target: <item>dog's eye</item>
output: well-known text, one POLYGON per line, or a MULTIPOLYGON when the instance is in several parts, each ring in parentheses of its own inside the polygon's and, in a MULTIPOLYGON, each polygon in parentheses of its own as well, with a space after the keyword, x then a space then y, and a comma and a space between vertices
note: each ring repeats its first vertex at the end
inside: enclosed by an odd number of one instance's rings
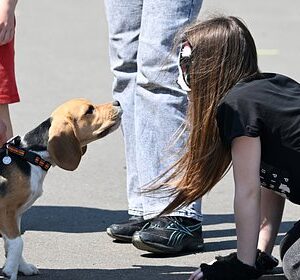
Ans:
POLYGON ((85 115, 93 114, 94 110, 94 106, 90 105, 85 113, 85 115))

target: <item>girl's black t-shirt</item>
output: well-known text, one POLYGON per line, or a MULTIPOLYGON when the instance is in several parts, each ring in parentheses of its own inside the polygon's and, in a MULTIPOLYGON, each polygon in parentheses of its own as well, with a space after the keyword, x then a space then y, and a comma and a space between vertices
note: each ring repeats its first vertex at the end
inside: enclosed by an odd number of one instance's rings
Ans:
POLYGON ((221 101, 218 107, 217 114, 217 121, 221 139, 225 145, 231 145, 231 141, 236 137, 242 136, 257 137, 259 136, 261 140, 261 169, 260 176, 262 186, 269 188, 282 195, 297 204, 300 204, 300 84, 290 78, 283 75, 270 73, 262 73, 251 78, 245 79, 236 84, 221 101))

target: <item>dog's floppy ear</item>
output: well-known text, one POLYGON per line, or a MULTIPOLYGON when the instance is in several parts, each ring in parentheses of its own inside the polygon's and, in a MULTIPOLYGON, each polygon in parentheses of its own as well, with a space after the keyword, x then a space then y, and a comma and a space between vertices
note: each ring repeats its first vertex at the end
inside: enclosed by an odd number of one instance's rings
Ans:
POLYGON ((53 119, 49 131, 48 151, 51 157, 55 164, 64 169, 72 171, 76 169, 80 162, 82 154, 82 150, 79 142, 75 135, 73 128, 70 122, 66 120, 60 119, 53 119))

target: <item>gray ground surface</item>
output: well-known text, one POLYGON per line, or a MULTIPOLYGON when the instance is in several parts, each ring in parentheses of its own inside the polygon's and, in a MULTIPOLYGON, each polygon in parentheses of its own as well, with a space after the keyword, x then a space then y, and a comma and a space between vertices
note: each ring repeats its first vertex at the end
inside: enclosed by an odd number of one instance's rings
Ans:
MULTIPOLYGON (((217 254, 226 254, 236 249, 236 238, 234 229, 232 203, 232 179, 230 174, 203 200, 205 249, 203 253, 172 257, 156 257, 138 250, 131 245, 115 243, 106 235, 105 230, 110 223, 121 221, 127 217, 127 208, 125 186, 125 166, 123 144, 120 130, 106 138, 91 145, 78 170, 72 173, 56 168, 50 170, 44 185, 44 194, 26 214, 23 221, 25 247, 24 252, 26 259, 39 267, 41 274, 32 279, 108 279, 147 279, 184 280, 203 261, 209 261, 217 254)), ((11 107, 12 117, 16 134, 22 134, 31 129, 47 118, 56 106, 68 99, 76 97, 85 97, 97 102, 110 101, 112 76, 109 70, 107 28, 102 1, 55 0, 19 1, 17 13, 16 64, 17 76, 22 102, 11 107)), ((243 17, 256 40, 260 55, 259 62, 262 70, 287 74, 300 81, 300 60, 299 19, 300 1, 291 0, 284 3, 278 0, 227 1, 211 0, 205 2, 200 16, 204 17, 212 13, 224 13, 243 17)), ((299 209, 294 205, 287 203, 279 239, 299 216, 299 209)), ((280 273, 263 279, 284 279, 280 273)), ((0 259, 4 262, 4 251, 0 249, 0 259)), ((278 257, 278 245, 273 252, 278 257)))

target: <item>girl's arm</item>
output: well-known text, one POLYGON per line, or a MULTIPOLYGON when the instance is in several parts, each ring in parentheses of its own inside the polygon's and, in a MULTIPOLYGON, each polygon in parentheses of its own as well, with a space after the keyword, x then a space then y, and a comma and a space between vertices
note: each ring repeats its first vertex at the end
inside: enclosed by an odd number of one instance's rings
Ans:
MULTIPOLYGON (((253 267, 255 265, 257 245, 260 225, 260 171, 261 149, 260 138, 254 138, 242 136, 234 139, 232 143, 232 155, 233 169, 235 184, 235 192, 234 207, 237 236, 237 258, 243 263, 253 267)), ((202 280, 206 272, 201 267, 194 272, 190 277, 189 280, 202 280)), ((224 275, 224 279, 231 279, 229 275, 224 275)), ((220 272, 212 271, 219 276, 220 272)), ((238 269, 233 264, 232 269, 238 269)), ((221 263, 218 268, 221 272, 221 263)))
POLYGON ((261 193, 261 223, 259 237, 258 247, 261 251, 265 252, 270 255, 271 255, 278 232, 282 217, 283 209, 284 209, 285 199, 274 192, 265 188, 262 188, 261 193))
POLYGON ((15 25, 15 21, 14 16, 15 8, 17 4, 17 0, 1 0, 0 3, 0 45, 3 45, 11 41, 14 35, 15 25))
POLYGON ((234 208, 237 236, 237 255, 239 260, 248 265, 254 266, 256 257, 256 253, 260 224, 260 172, 261 150, 261 145, 259 136, 255 138, 243 136, 234 139, 232 143, 232 157, 235 186, 234 208))
MULTIPOLYGON (((201 268, 197 269, 190 277, 189 280, 202 280, 206 273, 209 274, 214 273, 219 278, 223 270, 228 272, 228 267, 229 256, 231 259, 231 267, 237 274, 237 270, 240 269, 239 273, 242 275, 241 279, 256 279, 261 275, 260 271, 253 268, 255 264, 260 226, 261 197, 260 176, 261 148, 260 138, 242 136, 234 139, 232 143, 232 155, 233 169, 235 184, 235 194, 234 205, 237 236, 237 256, 240 261, 236 261, 234 254, 225 257, 228 259, 226 262, 217 261, 214 265, 209 266, 205 264, 201 264, 201 268)), ((262 216, 264 220, 268 220, 268 230, 270 225, 272 230, 260 234, 261 239, 265 241, 260 249, 270 248, 273 247, 274 235, 278 229, 278 221, 281 216, 283 205, 281 199, 275 198, 271 193, 272 201, 269 205, 270 196, 266 195, 264 189, 262 192, 262 216), (276 215, 272 210, 273 206, 277 208, 276 215)), ((231 279, 231 275, 224 275, 224 279, 231 279)))

